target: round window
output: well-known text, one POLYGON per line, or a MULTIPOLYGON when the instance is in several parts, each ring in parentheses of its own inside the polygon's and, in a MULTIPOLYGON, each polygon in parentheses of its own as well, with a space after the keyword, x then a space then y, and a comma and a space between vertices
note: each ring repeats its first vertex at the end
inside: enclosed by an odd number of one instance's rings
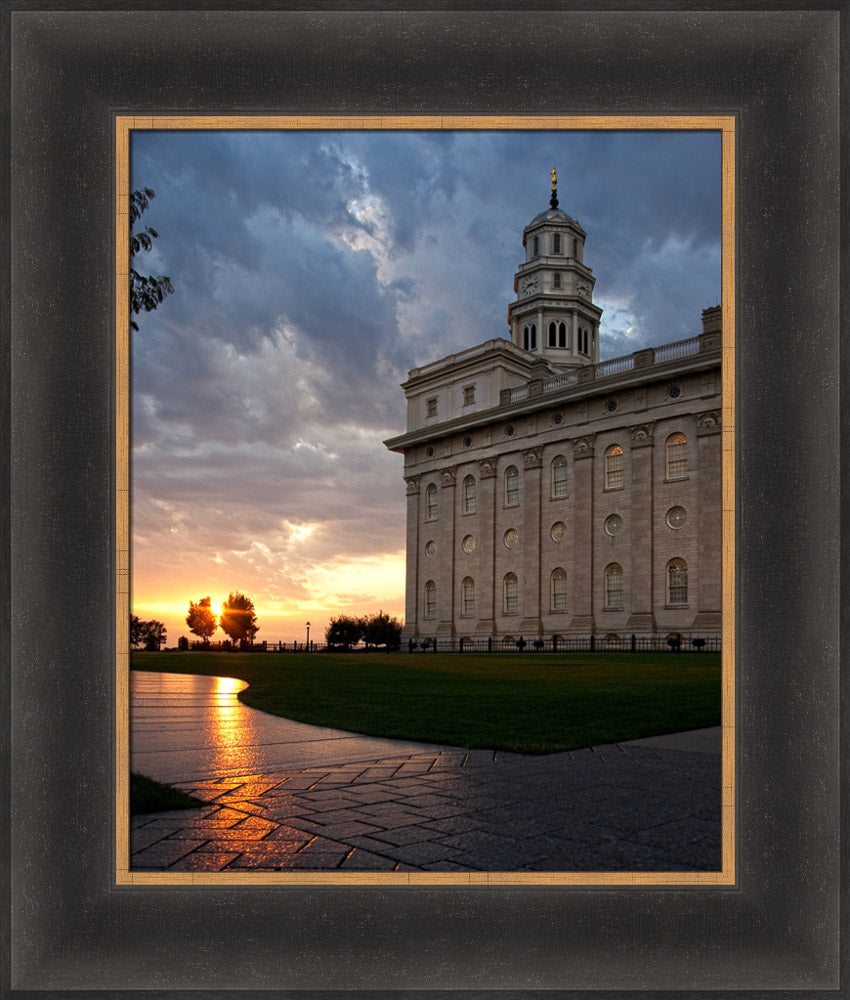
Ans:
POLYGON ((550 532, 551 538, 556 542, 561 542, 566 537, 567 531, 566 524, 562 521, 558 521, 552 525, 550 532))
POLYGON ((429 446, 426 450, 426 456, 430 458, 434 456, 435 452, 435 450, 433 446, 429 446))
POLYGON ((666 516, 666 524, 672 529, 677 529, 682 527, 685 523, 687 519, 687 514, 686 509, 680 506, 675 506, 669 509, 666 516))
POLYGON ((563 421, 563 413, 556 413, 553 417, 553 424, 560 425, 563 421))
POLYGON ((512 437, 515 433, 515 428, 513 425, 509 425, 506 429, 505 433, 506 433, 507 436, 512 437))
POLYGON ((607 402, 607 411, 613 413, 618 409, 618 402, 612 399, 607 402))
POLYGON ((519 539, 518 532, 512 528, 505 532, 503 539, 505 546, 510 549, 517 545, 519 539))
POLYGON ((470 436, 466 436, 463 443, 466 448, 470 447, 472 443, 472 439, 470 436))
POLYGON ((428 558, 431 558, 435 555, 437 548, 435 541, 429 540, 425 546, 425 553, 428 558))
POLYGON ((614 536, 622 529, 623 523, 622 517, 618 514, 612 514, 605 520, 604 529, 609 536, 614 536))
POLYGON ((474 537, 471 535, 466 535, 462 541, 462 548, 465 553, 470 553, 474 551, 476 543, 474 537))
POLYGON ((678 398, 681 394, 681 390, 679 386, 671 386, 668 390, 668 396, 674 399, 678 398))

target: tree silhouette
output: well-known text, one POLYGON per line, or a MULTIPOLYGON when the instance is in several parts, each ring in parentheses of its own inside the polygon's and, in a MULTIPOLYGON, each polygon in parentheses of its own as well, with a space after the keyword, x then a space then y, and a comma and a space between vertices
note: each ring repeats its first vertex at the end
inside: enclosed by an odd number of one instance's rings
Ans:
POLYGON ((190 601, 188 614, 185 620, 191 632, 202 638, 204 645, 208 645, 209 639, 215 631, 217 624, 216 614, 211 610, 211 599, 208 595, 197 603, 190 601))
POLYGON ((220 627, 235 643, 243 640, 251 643, 259 629, 252 600, 240 592, 230 593, 222 606, 219 622, 220 627))
POLYGON ((381 610, 377 613, 366 616, 362 621, 363 638, 367 646, 384 646, 388 649, 399 647, 402 627, 399 621, 381 610))
MULTIPOLYGON (((170 278, 165 275, 157 276, 140 274, 134 267, 135 258, 142 252, 152 250, 153 242, 160 235, 151 227, 146 227, 139 232, 133 233, 132 228, 149 206, 150 202, 155 196, 155 192, 148 187, 132 192, 130 196, 130 255, 131 259, 130 274, 130 310, 135 314, 156 309, 166 296, 174 291, 170 278)), ((139 330, 138 323, 131 319, 130 324, 134 332, 139 330)))
POLYGON ((325 633, 325 640, 328 645, 341 645, 347 650, 358 642, 362 636, 363 628, 363 620, 345 615, 340 615, 330 620, 325 633))

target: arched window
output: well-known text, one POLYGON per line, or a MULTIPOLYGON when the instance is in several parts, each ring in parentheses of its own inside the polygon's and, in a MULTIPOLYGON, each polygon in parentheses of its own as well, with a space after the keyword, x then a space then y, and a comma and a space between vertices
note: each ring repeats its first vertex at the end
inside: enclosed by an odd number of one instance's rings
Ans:
POLYGON ((667 480, 687 477, 687 438, 683 433, 677 432, 668 437, 666 444, 666 476, 667 480))
POLYGON ((476 511, 477 502, 476 495, 476 481, 472 475, 467 475, 463 481, 463 512, 468 514, 476 511))
POLYGON ((623 572, 621 566, 615 562, 607 566, 604 573, 605 593, 605 608, 614 609, 623 607, 623 572))
POLYGON ((567 339, 567 331, 565 322, 561 322, 558 327, 558 347, 565 348, 568 346, 567 339))
POLYGON ((548 347, 554 347, 557 345, 557 330, 556 323, 553 321, 549 323, 548 330, 548 347))
POLYGON ((622 489, 624 485, 624 455, 623 450, 620 446, 615 444, 606 449, 605 456, 604 476, 605 480, 605 489, 622 489))
POLYGON ((503 609, 505 614, 513 614, 518 613, 518 582, 517 577, 514 573, 509 573, 504 577, 503 586, 503 609))
POLYGON ((551 494, 552 498, 560 498, 567 496, 567 459, 563 456, 559 455, 551 462, 551 494))
POLYGON ((553 278, 553 288, 562 288, 562 276, 560 272, 555 272, 553 278))
POLYGON ((529 350, 530 341, 529 336, 529 327, 525 326, 523 329, 523 347, 525 350, 529 350))
POLYGON ((530 350, 532 351, 536 350, 537 345, 536 336, 537 333, 536 328, 536 324, 532 323, 530 327, 530 350))
POLYGON ((550 606, 552 611, 561 611, 566 610, 567 604, 567 576, 566 571, 562 568, 558 567, 551 572, 551 601, 550 606))
POLYGON ((672 605, 686 605, 688 601, 688 572, 686 562, 680 558, 675 558, 667 564, 667 604, 672 605))
POLYGON ((436 520, 438 515, 438 489, 436 484, 431 483, 426 489, 426 520, 436 520))
POLYGON ((578 256, 578 240, 574 238, 573 243, 573 255, 577 260, 578 256))
POLYGON ((561 254, 561 236, 558 232, 553 235, 553 254, 561 254))
POLYGON ((426 581, 424 594, 425 598, 425 618, 433 618, 436 614, 436 584, 432 581, 426 581))
POLYGON ((539 256, 539 237, 535 236, 533 239, 533 256, 539 256))
POLYGON ((519 505, 519 474, 516 466, 509 466, 505 471, 504 477, 505 497, 505 506, 515 506, 519 505))
POLYGON ((474 615, 475 597, 475 585, 472 578, 468 577, 463 579, 461 589, 461 616, 470 617, 474 615))

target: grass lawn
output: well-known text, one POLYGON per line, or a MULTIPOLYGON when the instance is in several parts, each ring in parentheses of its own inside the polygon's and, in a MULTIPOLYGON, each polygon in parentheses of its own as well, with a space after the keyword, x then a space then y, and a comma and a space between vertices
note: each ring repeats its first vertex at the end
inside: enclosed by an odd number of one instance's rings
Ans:
POLYGON ((525 753, 548 753, 721 724, 720 653, 685 654, 424 654, 242 653, 194 652, 133 653, 133 669, 237 677, 251 685, 238 695, 244 703, 274 715, 358 733, 475 748, 501 749, 525 753))
POLYGON ((205 803, 192 797, 172 786, 160 783, 142 774, 132 773, 130 787, 130 809, 131 815, 135 815, 182 809, 202 807, 205 803))

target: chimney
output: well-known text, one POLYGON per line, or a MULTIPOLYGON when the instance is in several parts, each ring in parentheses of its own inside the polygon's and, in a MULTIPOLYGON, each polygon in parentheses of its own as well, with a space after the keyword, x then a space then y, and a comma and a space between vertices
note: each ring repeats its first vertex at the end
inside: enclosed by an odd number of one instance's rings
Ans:
POLYGON ((722 332, 722 315, 721 306, 717 305, 706 309, 702 311, 703 334, 718 333, 722 332))

